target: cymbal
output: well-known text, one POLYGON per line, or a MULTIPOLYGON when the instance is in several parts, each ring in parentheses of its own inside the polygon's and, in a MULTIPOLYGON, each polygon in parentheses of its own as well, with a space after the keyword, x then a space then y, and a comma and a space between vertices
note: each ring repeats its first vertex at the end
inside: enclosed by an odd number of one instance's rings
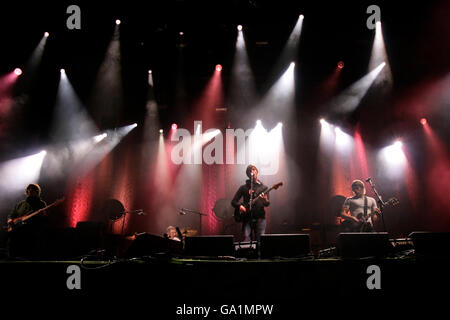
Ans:
POLYGON ((192 229, 188 227, 184 227, 186 228, 181 228, 180 230, 183 236, 194 236, 198 234, 198 231, 196 229, 192 229))

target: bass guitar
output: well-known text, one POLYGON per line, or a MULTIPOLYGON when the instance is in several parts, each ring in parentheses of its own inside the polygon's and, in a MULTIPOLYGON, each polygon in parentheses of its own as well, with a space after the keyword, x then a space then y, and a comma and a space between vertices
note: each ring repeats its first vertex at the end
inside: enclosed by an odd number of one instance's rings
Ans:
POLYGON ((279 187, 283 185, 283 182, 279 182, 271 187, 271 188, 266 189, 255 196, 250 202, 246 204, 241 204, 246 208, 246 212, 242 212, 240 211, 240 207, 235 208, 234 217, 235 221, 237 222, 241 222, 248 218, 249 217, 251 217, 251 212, 250 208, 254 208, 253 207, 256 202, 261 196, 269 194, 270 191, 278 189, 279 187))
POLYGON ((57 200, 51 204, 45 207, 31 213, 27 214, 23 216, 12 219, 8 219, 6 228, 5 228, 7 232, 10 232, 25 224, 26 221, 50 208, 58 205, 64 201, 65 197, 62 198, 57 200))

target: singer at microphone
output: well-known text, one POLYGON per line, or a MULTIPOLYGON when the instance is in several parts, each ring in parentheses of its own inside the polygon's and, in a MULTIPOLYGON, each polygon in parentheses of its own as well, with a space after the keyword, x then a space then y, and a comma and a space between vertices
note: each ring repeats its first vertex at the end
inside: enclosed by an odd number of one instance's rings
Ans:
POLYGON ((242 222, 243 237, 244 241, 250 241, 253 235, 255 236, 255 240, 259 241, 261 235, 265 233, 266 224, 265 213, 265 208, 270 205, 268 194, 262 195, 264 191, 268 189, 258 178, 258 169, 253 165, 248 165, 245 172, 249 179, 245 181, 245 184, 240 186, 236 192, 230 204, 235 208, 235 220, 237 215, 239 218, 236 222, 242 222), (255 202, 250 207, 250 200, 255 196, 260 195, 256 202, 255 202))

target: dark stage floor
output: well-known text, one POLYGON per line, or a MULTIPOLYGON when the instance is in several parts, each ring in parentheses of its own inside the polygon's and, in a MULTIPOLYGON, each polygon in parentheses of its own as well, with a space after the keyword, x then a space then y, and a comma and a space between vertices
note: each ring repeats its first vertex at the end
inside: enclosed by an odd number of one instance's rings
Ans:
POLYGON ((343 301, 350 299, 352 303, 386 304, 410 311, 425 305, 414 305, 415 301, 425 302, 431 299, 435 303, 446 296, 442 293, 450 284, 447 274, 450 259, 445 257, 429 257, 410 255, 382 258, 342 259, 338 257, 320 258, 309 257, 301 259, 202 259, 175 258, 167 256, 108 261, 96 261, 89 259, 82 261, 20 261, 6 260, 0 261, 0 272, 3 276, 2 291, 22 293, 45 299, 57 297, 66 302, 80 299, 90 304, 102 304, 106 310, 149 310, 163 312, 171 318, 182 319, 195 306, 211 306, 209 318, 224 318, 236 317, 245 309, 255 318, 256 306, 264 305, 273 306, 272 315, 263 315, 260 308, 258 320, 290 315, 297 310, 303 312, 313 304, 326 307, 321 312, 339 312, 343 301), (370 266, 377 266, 380 277, 377 281, 372 277, 374 273, 370 266), (77 282, 73 276, 78 272, 80 289, 76 288, 77 282), (237 314, 230 313, 230 305, 235 307, 237 314), (368 289, 372 284, 380 288, 368 289), (109 301, 108 307, 101 301, 109 301), (176 311, 185 312, 183 317, 176 311), (137 303, 130 309, 130 303, 137 303), (68 286, 76 287, 70 290, 68 286))

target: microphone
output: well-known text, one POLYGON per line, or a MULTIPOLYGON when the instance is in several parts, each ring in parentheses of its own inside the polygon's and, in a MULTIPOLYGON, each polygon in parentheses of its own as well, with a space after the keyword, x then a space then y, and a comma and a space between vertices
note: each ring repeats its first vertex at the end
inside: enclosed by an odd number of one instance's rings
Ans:
POLYGON ((368 182, 372 180, 371 177, 369 177, 364 181, 368 182))
POLYGON ((180 215, 186 215, 186 212, 182 209, 180 209, 179 212, 180 215))

